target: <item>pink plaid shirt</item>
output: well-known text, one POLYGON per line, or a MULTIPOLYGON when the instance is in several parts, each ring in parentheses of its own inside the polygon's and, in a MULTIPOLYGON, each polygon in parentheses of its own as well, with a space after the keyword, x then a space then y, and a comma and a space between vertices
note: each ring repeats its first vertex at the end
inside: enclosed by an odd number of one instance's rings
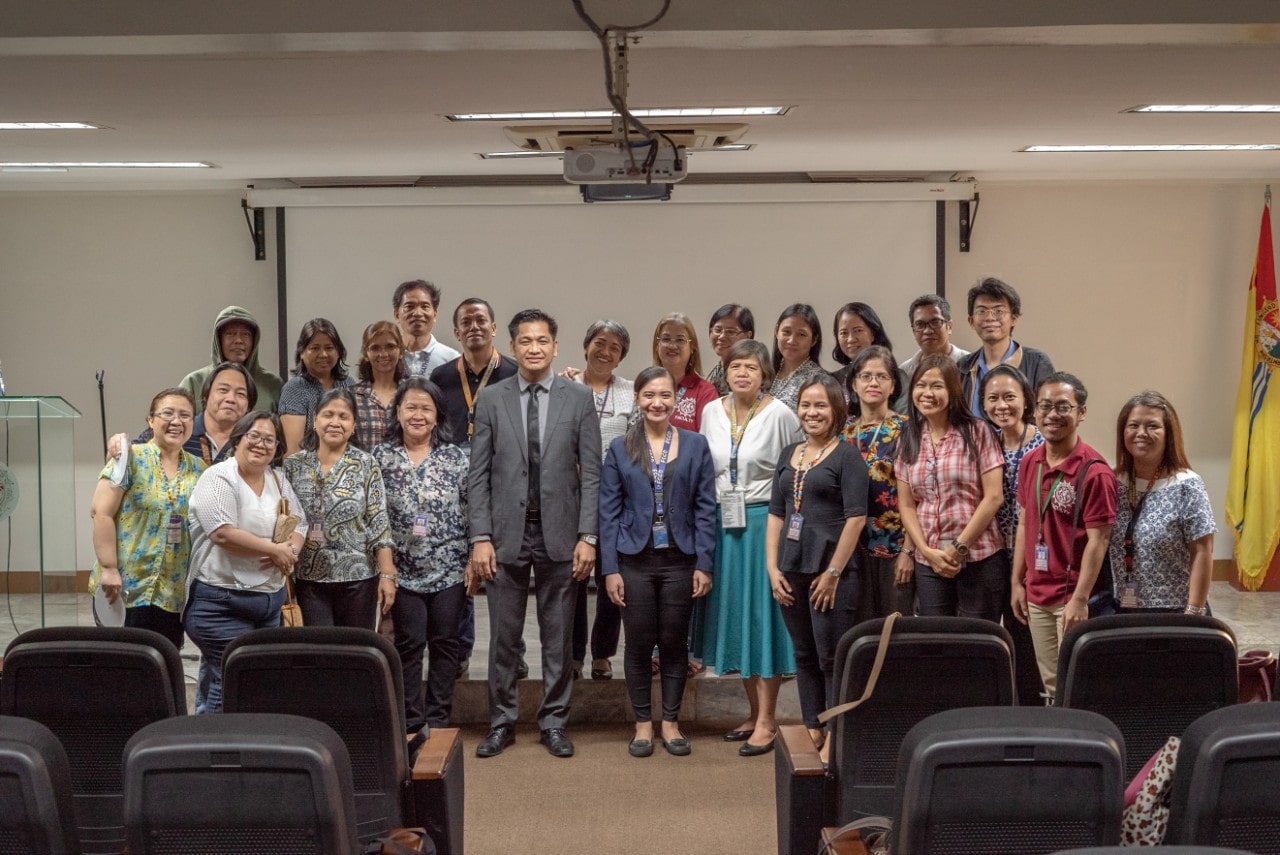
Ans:
MULTIPOLYGON (((974 438, 979 454, 975 463, 957 429, 952 425, 935 448, 926 430, 916 462, 909 465, 899 456, 894 468, 900 491, 906 485, 915 501, 917 515, 929 546, 940 549, 960 535, 973 516, 983 496, 981 474, 1004 466, 1003 454, 992 432, 980 423, 974 427, 974 438)), ((967 559, 977 561, 993 555, 1004 545, 995 518, 970 547, 967 559)), ((914 557, 917 562, 926 563, 922 554, 917 550, 914 557)))

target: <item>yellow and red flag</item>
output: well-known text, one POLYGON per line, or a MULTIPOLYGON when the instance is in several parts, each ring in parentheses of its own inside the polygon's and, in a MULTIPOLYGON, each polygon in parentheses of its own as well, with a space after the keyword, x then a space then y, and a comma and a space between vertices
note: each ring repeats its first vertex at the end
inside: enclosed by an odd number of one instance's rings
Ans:
POLYGON ((1268 187, 1247 304, 1242 367, 1236 405, 1226 515, 1233 531, 1235 558, 1242 585, 1249 590, 1259 590, 1280 541, 1280 388, 1269 392, 1269 385, 1280 364, 1280 308, 1277 303, 1273 240, 1270 216, 1270 191, 1268 187))

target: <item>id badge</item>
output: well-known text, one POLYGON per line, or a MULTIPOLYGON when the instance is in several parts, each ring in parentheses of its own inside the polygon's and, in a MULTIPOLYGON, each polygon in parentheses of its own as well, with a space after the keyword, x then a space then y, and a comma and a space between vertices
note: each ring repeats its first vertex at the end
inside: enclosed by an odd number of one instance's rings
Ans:
POLYGON ((324 525, 323 521, 313 521, 308 524, 307 541, 318 543, 323 543, 325 539, 324 525))
POLYGON ((745 491, 734 489, 721 494, 721 510, 723 527, 727 530, 734 529, 746 529, 746 514, 745 491))
POLYGON ((789 520, 787 534, 787 539, 793 541, 799 541, 803 525, 803 516, 797 512, 792 514, 789 520))
POLYGON ((1131 582, 1121 584, 1118 599, 1120 608, 1133 609, 1138 608, 1138 602, 1136 592, 1136 583, 1131 582))
POLYGON ((664 523, 659 522, 654 524, 652 531, 653 542, 654 548, 658 550, 669 548, 669 538, 668 531, 664 523))
POLYGON ((184 521, 182 516, 178 514, 171 514, 168 519, 168 523, 166 529, 166 544, 175 546, 181 544, 182 540, 183 527, 184 521))
POLYGON ((1041 572, 1048 572, 1049 568, 1049 550, 1047 544, 1039 543, 1035 545, 1034 560, 1034 570, 1041 572))
POLYGON ((424 537, 427 533, 427 515, 423 513, 418 513, 414 518, 412 533, 414 537, 424 537))

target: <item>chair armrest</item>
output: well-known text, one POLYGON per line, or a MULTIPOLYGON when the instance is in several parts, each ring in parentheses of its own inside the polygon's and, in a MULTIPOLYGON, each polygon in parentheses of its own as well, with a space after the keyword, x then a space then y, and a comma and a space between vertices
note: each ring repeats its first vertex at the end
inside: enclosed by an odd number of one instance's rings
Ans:
POLYGON ((455 746, 461 742, 460 730, 456 728, 433 728, 430 735, 419 752, 414 764, 411 775, 412 780, 437 780, 443 778, 448 770, 448 766, 455 752, 455 746))
POLYGON ((826 775, 826 768, 820 758, 819 752, 808 732, 807 728, 801 725, 784 725, 779 727, 777 735, 778 748, 784 750, 789 759, 791 774, 797 776, 826 775))
POLYGON ((821 837, 824 848, 824 855, 868 855, 868 851, 858 832, 854 831, 849 832, 842 838, 837 839, 836 835, 839 829, 835 827, 823 827, 821 837))
POLYGON ((777 850, 780 855, 811 855, 817 850, 821 829, 825 824, 836 821, 833 811, 834 786, 806 728, 798 725, 787 725, 779 728, 775 741, 775 798, 777 829, 777 850))

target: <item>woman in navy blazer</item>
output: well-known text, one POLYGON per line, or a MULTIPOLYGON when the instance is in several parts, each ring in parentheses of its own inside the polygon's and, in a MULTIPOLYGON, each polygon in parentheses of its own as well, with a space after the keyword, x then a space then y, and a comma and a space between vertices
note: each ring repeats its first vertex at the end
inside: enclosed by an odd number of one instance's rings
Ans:
POLYGON ((624 671, 635 719, 635 735, 628 747, 632 756, 645 757, 653 753, 650 651, 658 646, 662 689, 662 739, 667 752, 681 756, 690 754, 690 744, 677 723, 687 676, 688 631, 693 599, 710 591, 716 539, 716 504, 713 463, 706 440, 697 433, 673 427, 669 422, 677 404, 674 380, 664 367, 654 366, 641 371, 635 382, 636 409, 642 416, 608 447, 600 482, 600 561, 607 594, 621 609, 626 636, 624 671))

